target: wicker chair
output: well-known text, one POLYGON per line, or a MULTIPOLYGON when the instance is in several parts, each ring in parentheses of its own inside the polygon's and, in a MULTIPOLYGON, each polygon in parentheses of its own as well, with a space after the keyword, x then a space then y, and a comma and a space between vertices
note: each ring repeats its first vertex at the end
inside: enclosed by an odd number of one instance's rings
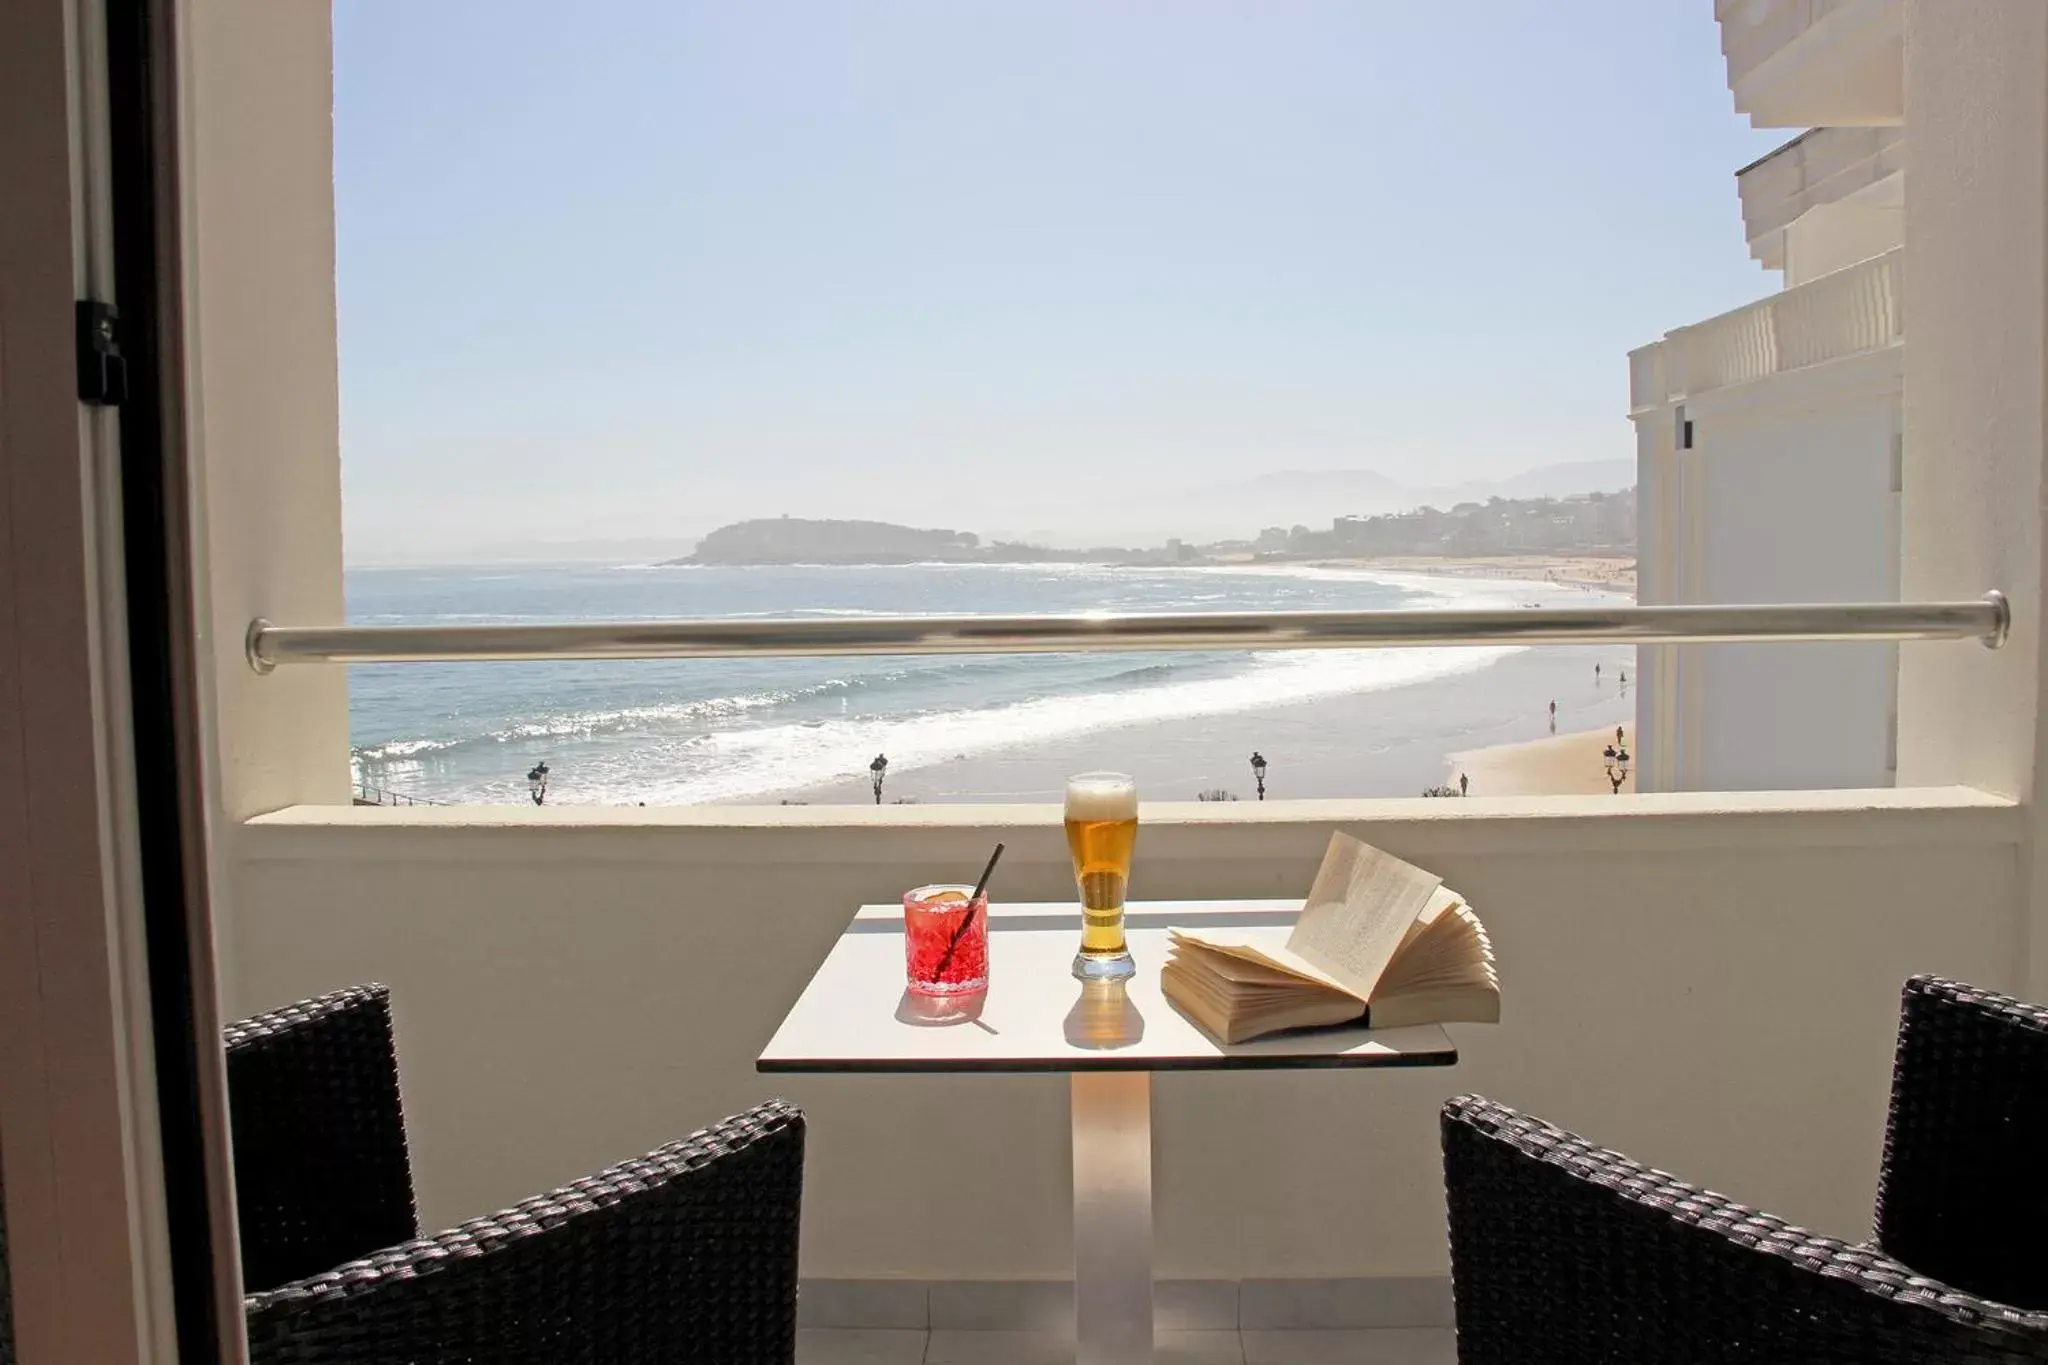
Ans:
POLYGON ((1716 1362, 2048 1362, 2048 1017, 2048 1011, 1932 977, 1915 977, 1906 984, 1873 1243, 1849 1245, 1790 1226, 1475 1095, 1445 1105, 1442 1126, 1460 1360, 1463 1365, 1716 1362))
POLYGON ((799 1111, 772 1101, 642 1157, 437 1236, 417 1238, 386 991, 374 986, 342 991, 233 1025, 227 1032, 228 1073, 251 1360, 258 1365, 453 1365, 630 1365, 681 1362, 791 1362, 794 1356, 798 1229, 804 1126, 799 1111))

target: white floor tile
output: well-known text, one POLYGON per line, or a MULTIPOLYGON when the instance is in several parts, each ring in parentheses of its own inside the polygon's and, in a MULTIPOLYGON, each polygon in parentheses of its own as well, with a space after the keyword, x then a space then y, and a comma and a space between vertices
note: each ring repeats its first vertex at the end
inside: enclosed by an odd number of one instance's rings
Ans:
POLYGON ((1371 1330, 1248 1330, 1242 1333, 1246 1365, 1456 1365, 1455 1332, 1446 1328, 1400 1328, 1371 1330))
POLYGON ((796 1354, 797 1365, 920 1365, 924 1358, 927 1334, 923 1330, 798 1328, 796 1354))
MULTIPOLYGON (((925 1358, 926 1365, 1071 1365, 1076 1355, 1072 1337, 1066 1333, 949 1330, 933 1331, 925 1358)), ((1157 1365, 1242 1365, 1244 1355, 1238 1332, 1225 1330, 1163 1330, 1155 1334, 1157 1365)))
POLYGON ((1238 1332, 1234 1330, 1160 1330, 1155 1333, 1155 1349, 1157 1365, 1243 1365, 1244 1357, 1242 1345, 1238 1332))
POLYGON ((1075 1348, 1070 1333, 942 1329, 931 1332, 925 1356, 925 1365, 1073 1365, 1075 1348))

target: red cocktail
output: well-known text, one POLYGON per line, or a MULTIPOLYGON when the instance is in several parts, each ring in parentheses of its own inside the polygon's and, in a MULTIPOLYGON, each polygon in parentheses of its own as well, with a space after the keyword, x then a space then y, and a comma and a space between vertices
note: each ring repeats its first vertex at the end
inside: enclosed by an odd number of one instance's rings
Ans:
POLYGON ((909 990, 926 995, 956 995, 985 989, 988 981, 987 895, 972 899, 974 888, 963 885, 932 885, 916 889, 904 895, 906 965, 909 990))

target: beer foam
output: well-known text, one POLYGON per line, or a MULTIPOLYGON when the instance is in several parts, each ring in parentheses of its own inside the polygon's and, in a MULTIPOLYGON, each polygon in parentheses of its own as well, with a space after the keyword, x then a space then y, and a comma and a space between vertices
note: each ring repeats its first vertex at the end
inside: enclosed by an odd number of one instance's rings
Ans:
POLYGON ((1105 773, 1091 773, 1070 778, 1066 788, 1064 818, 1087 821, 1135 820, 1138 816, 1138 803, 1135 782, 1126 775, 1105 773))

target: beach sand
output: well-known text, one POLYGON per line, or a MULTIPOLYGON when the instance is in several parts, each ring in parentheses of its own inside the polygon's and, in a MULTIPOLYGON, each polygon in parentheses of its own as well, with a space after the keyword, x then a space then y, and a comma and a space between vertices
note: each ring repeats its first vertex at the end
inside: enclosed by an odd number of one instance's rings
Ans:
POLYGON ((1636 590, 1637 557, 1631 553, 1623 555, 1598 555, 1538 554, 1497 556, 1443 557, 1406 556, 1367 558, 1337 558, 1313 561, 1319 567, 1371 569, 1461 577, 1547 582, 1616 593, 1633 598, 1636 590))
MULTIPOLYGON (((1098 768, 1130 772, 1147 800, 1187 800, 1219 788, 1247 801, 1256 797, 1249 756, 1256 749, 1268 759, 1267 789, 1270 797, 1412 796, 1454 777, 1453 754, 1478 758, 1493 749, 1551 738, 1548 702, 1557 700, 1559 731, 1611 734, 1618 723, 1635 732, 1635 690, 1620 688, 1619 673, 1636 671, 1632 646, 1526 648, 1484 668, 1402 688, 1354 694, 1231 714, 1195 717, 1101 730, 1030 746, 986 752, 913 769, 889 771, 883 800, 928 803, 983 801, 1057 802, 1069 774, 1098 768)), ((1568 747, 1549 763, 1559 791, 1607 790, 1595 744, 1581 775, 1568 747)), ((815 803, 872 802, 866 773, 781 796, 785 799, 815 803)), ((1506 794, 1490 784, 1512 780, 1505 769, 1488 768, 1485 778, 1474 770, 1472 796, 1506 794)))
MULTIPOLYGON (((1517 795, 1612 794, 1614 790, 1606 776, 1602 751, 1616 739, 1612 726, 1453 754, 1449 760, 1450 783, 1460 772, 1470 778, 1472 795, 1517 795)), ((1624 793, 1634 791, 1633 768, 1619 790, 1624 793)), ((1630 747, 1633 743, 1633 719, 1615 722, 1625 726, 1630 747)))

